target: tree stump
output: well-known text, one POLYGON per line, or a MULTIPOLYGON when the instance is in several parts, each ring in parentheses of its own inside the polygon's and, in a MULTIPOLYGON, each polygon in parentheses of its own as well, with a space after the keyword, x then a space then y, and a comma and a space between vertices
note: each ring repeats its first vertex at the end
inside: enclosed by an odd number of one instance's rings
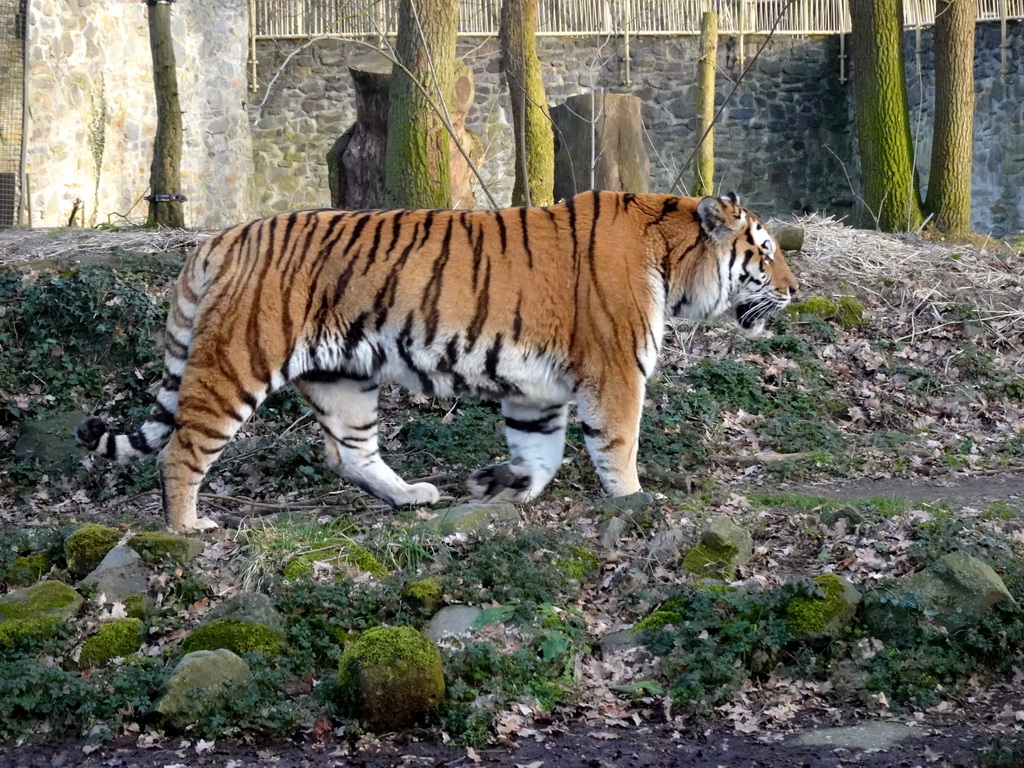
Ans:
POLYGON ((609 93, 596 88, 594 92, 573 96, 551 110, 555 131, 555 200, 566 199, 584 190, 597 189, 642 193, 650 190, 650 162, 646 152, 641 113, 641 100, 633 95, 609 93))
MULTIPOLYGON (((353 210, 386 207, 384 186, 391 72, 389 61, 386 67, 375 61, 362 66, 349 68, 355 90, 356 122, 343 133, 327 153, 328 177, 332 207, 353 210)), ((478 155, 479 141, 465 129, 466 116, 473 103, 475 88, 469 67, 459 66, 457 70, 449 112, 456 133, 471 156, 478 155)), ((472 189, 473 175, 467 163, 452 141, 451 155, 452 207, 475 208, 475 197, 472 189)))

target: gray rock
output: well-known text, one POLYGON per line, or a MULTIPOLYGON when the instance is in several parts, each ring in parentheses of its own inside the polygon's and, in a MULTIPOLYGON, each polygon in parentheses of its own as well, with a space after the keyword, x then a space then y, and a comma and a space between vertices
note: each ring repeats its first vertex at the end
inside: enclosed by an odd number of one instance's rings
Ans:
POLYGON ((26 420, 22 426, 18 439, 14 447, 14 458, 20 461, 35 460, 41 468, 60 468, 69 466, 73 461, 77 461, 82 452, 76 446, 74 435, 78 425, 87 417, 79 411, 53 413, 41 418, 26 420))
POLYGON ((32 586, 12 591, 0 597, 0 621, 8 619, 29 619, 41 616, 51 616, 63 620, 71 619, 78 611, 85 600, 73 589, 60 581, 45 581, 32 586))
POLYGON ((176 666, 167 683, 167 691, 154 708, 173 726, 181 728, 200 720, 206 712, 220 704, 231 695, 235 686, 247 682, 252 676, 249 667, 240 657, 228 650, 222 649, 215 651, 195 651, 184 656, 176 666))
POLYGON ((701 536, 700 542, 688 552, 682 563, 683 568, 697 575, 731 581, 735 576, 737 567, 750 561, 753 550, 753 541, 751 533, 724 516, 713 520, 701 536))
POLYGON ((210 610, 203 618, 202 624, 225 620, 258 624, 283 633, 285 628, 283 616, 273 607, 272 599, 265 594, 253 592, 242 592, 232 597, 210 610))
POLYGON ((601 636, 600 643, 602 658, 606 658, 617 653, 643 647, 650 633, 646 630, 636 631, 627 629, 605 633, 601 636))
POLYGON ((630 527, 630 523, 625 519, 618 517, 609 517, 602 521, 598 526, 597 530, 599 543, 602 548, 609 550, 614 549, 623 535, 627 532, 630 527))
POLYGON ((680 529, 668 529, 659 532, 649 541, 647 548, 647 559, 657 564, 668 566, 677 563, 682 549, 687 539, 686 533, 680 529))
POLYGON ((445 636, 462 636, 470 633, 473 623, 482 612, 482 608, 466 605, 450 605, 443 608, 434 615, 424 630, 424 634, 435 643, 445 636))
POLYGON ((865 620, 872 630, 883 636, 901 632, 915 624, 918 617, 923 614, 929 621, 950 631, 955 631, 978 621, 994 606, 1013 599, 1002 580, 990 566, 962 551, 957 551, 946 555, 927 569, 889 585, 885 590, 874 590, 866 601, 865 620))
POLYGON ((610 515, 617 515, 622 512, 635 512, 654 505, 654 499, 652 494, 644 492, 638 492, 636 493, 604 499, 600 502, 598 509, 603 513, 610 515))
POLYGON ((850 726, 827 728, 818 728, 807 730, 794 736, 789 743, 800 746, 824 746, 860 750, 873 750, 886 749, 905 739, 923 736, 922 730, 899 723, 872 721, 850 726))
POLYGON ((81 580, 80 584, 93 588, 104 595, 107 603, 122 602, 132 595, 146 596, 150 572, 143 563, 140 555, 130 548, 122 545, 113 547, 105 556, 97 568, 81 580))
POLYGON ((445 536, 457 533, 469 534, 486 530, 492 523, 501 523, 520 522, 522 518, 518 509, 511 502, 494 502, 492 503, 471 503, 454 506, 440 512, 436 518, 420 523, 415 529, 422 533, 432 533, 445 536))

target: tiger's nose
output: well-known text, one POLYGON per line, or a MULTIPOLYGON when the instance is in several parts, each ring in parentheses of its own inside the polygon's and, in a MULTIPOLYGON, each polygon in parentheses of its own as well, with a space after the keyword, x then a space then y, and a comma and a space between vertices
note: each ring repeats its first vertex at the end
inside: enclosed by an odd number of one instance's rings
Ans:
POLYGON ((791 298, 795 296, 796 295, 798 291, 798 287, 796 286, 790 286, 788 290, 789 290, 789 295, 791 298))

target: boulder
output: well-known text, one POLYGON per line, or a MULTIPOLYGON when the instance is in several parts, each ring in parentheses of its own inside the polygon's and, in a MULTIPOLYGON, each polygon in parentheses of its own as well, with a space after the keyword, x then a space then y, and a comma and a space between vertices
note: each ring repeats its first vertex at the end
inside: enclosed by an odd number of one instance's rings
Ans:
POLYGON ((441 656, 437 646, 423 634, 410 627, 377 626, 364 632, 347 646, 339 662, 338 691, 341 705, 366 723, 370 730, 377 732, 395 731, 411 726, 443 701, 445 688, 441 656))
POLYGON ((76 449, 76 444, 73 437, 78 426, 86 417, 79 411, 51 413, 43 417, 26 420, 23 424, 13 450, 14 458, 19 461, 33 461, 41 469, 60 469, 69 467, 73 462, 77 462, 82 452, 76 449))
POLYGON ((431 619, 424 631, 425 636, 429 639, 436 642, 447 636, 462 636, 470 633, 476 620, 483 611, 480 607, 465 605, 449 605, 438 611, 431 619))
POLYGON ((212 651, 202 650, 187 654, 176 665, 168 681, 166 694, 157 702, 155 709, 174 727, 183 728, 202 719, 206 713, 222 704, 235 693, 237 686, 247 683, 252 677, 249 667, 240 657, 228 650, 212 651))
POLYGON ((60 623, 69 619, 77 613, 84 600, 75 590, 59 581, 47 581, 36 585, 12 591, 0 597, 0 649, 10 649, 23 640, 37 639, 52 635, 60 623))
POLYGON ((753 550, 753 541, 751 533, 724 516, 713 520, 701 536, 699 543, 688 552, 682 563, 683 568, 700 576, 729 581, 735 579, 737 567, 750 561, 753 550))
POLYGON ((457 533, 470 534, 484 531, 494 523, 521 522, 521 513, 512 503, 500 501, 489 503, 470 503, 458 505, 442 511, 435 518, 420 523, 415 530, 421 533, 429 533, 445 536, 457 533))
POLYGON ((678 563, 682 549, 687 539, 687 533, 680 529, 666 529, 658 532, 648 543, 646 557, 652 564, 670 567, 678 563))
POLYGON ((140 649, 145 628, 141 620, 133 618, 125 618, 102 625, 96 634, 86 639, 79 660, 79 666, 83 669, 102 665, 114 658, 126 657, 140 649))
POLYGON ((241 592, 226 600, 209 611, 203 619, 203 624, 226 620, 259 624, 283 634, 285 627, 284 620, 280 613, 274 608, 272 599, 263 593, 253 592, 241 592))
POLYGON ((813 582, 820 594, 794 597, 787 602, 785 609, 787 622, 791 631, 808 641, 830 640, 836 637, 851 623, 861 599, 861 594, 849 581, 835 574, 823 574, 814 578, 813 582))
POLYGON ((122 537, 121 532, 113 528, 95 523, 87 523, 72 532, 64 542, 64 550, 68 568, 76 577, 82 577, 96 569, 110 550, 117 545, 122 537))
POLYGON ((923 617, 933 624, 953 632, 975 623, 999 603, 1015 602, 1002 580, 990 566, 962 551, 956 551, 944 556, 928 568, 868 594, 865 601, 865 622, 879 637, 892 636, 909 630, 923 617))
POLYGON ((96 592, 104 595, 106 603, 125 602, 130 596, 146 596, 150 572, 143 564, 140 555, 126 546, 115 546, 104 557, 95 570, 81 580, 80 585, 93 588, 96 592))
POLYGON ((186 564, 202 553, 205 546, 203 540, 173 534, 161 531, 145 531, 133 535, 127 542, 127 546, 136 551, 146 562, 154 564, 168 562, 180 565, 186 564))

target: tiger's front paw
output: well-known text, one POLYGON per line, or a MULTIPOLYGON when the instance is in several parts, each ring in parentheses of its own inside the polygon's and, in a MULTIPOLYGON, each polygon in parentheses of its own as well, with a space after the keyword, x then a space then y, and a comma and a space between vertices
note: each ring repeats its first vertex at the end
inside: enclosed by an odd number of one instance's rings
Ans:
POLYGON ((532 476, 528 468, 513 461, 507 461, 477 470, 471 474, 466 483, 467 489, 473 498, 489 501, 503 500, 521 502, 531 498, 532 476))
POLYGON ((437 487, 429 483, 417 483, 408 487, 408 491, 397 500, 396 506, 414 505, 432 505, 439 502, 441 494, 437 487))

